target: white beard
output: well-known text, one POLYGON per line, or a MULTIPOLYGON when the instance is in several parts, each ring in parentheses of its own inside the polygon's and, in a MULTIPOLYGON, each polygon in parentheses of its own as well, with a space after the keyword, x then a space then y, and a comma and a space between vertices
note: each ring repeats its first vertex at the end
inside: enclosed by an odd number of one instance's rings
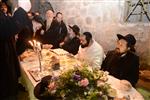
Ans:
POLYGON ((47 19, 46 22, 46 29, 47 31, 50 27, 52 22, 52 19, 47 19))

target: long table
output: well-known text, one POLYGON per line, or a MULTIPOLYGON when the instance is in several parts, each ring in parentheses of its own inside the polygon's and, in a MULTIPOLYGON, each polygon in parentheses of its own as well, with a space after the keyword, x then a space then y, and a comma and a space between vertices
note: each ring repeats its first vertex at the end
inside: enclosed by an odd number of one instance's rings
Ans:
MULTIPOLYGON (((35 80, 31 75, 29 72, 30 69, 39 67, 39 65, 37 55, 36 56, 33 52, 32 56, 30 55, 27 57, 22 61, 21 62, 21 75, 22 73, 21 82, 23 83, 27 90, 29 94, 29 99, 32 100, 37 100, 34 95, 33 90, 34 92, 34 88, 38 83, 40 81, 35 81, 35 80)), ((129 91, 124 90, 123 87, 125 85, 122 85, 121 81, 118 79, 114 77, 109 75, 108 78, 108 83, 111 84, 111 87, 117 90, 117 97, 119 97, 120 98, 125 96, 126 97, 130 98, 130 100, 144 100, 144 99, 140 93, 136 91, 136 89, 132 87, 129 91)), ((64 57, 63 59, 63 63, 65 61, 64 57)), ((74 62, 71 63, 74 64, 74 62)), ((55 50, 58 51, 60 50, 55 50)))
POLYGON ((37 65, 37 63, 32 62, 34 63, 29 62, 31 63, 25 62, 22 61, 21 64, 21 76, 20 80, 21 82, 28 92, 29 96, 29 98, 28 96, 29 100, 39 100, 35 98, 37 97, 34 96, 34 87, 37 86, 35 85, 39 83, 35 81, 28 71, 28 69, 30 69, 32 67, 37 65))

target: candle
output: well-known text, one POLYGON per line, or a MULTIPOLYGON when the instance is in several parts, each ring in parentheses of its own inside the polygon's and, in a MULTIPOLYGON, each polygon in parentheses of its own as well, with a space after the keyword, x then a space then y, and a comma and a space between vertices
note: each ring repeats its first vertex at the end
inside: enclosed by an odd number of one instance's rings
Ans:
POLYGON ((41 43, 37 41, 37 47, 41 52, 41 43))
POLYGON ((29 41, 30 45, 33 46, 33 42, 31 41, 29 41))
POLYGON ((34 51, 36 52, 37 51, 35 45, 36 47, 36 40, 32 40, 34 41, 28 41, 33 48, 34 51))
POLYGON ((41 58, 42 60, 41 47, 41 43, 35 40, 31 40, 33 41, 29 41, 30 45, 33 46, 34 52, 36 52, 36 53, 38 57, 39 63, 40 71, 42 71, 41 58))
POLYGON ((36 50, 41 51, 41 43, 39 41, 33 40, 28 42, 30 43, 30 44, 33 48, 36 53, 38 51, 36 50))
POLYGON ((37 44, 36 40, 33 40, 33 46, 37 47, 36 46, 37 44))

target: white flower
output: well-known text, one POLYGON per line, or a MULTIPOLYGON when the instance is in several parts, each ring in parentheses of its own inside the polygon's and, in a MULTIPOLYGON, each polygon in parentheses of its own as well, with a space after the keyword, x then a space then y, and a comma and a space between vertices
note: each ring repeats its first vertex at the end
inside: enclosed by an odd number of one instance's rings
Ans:
POLYGON ((100 87, 104 85, 106 83, 104 81, 100 80, 98 80, 97 83, 97 87, 100 87))

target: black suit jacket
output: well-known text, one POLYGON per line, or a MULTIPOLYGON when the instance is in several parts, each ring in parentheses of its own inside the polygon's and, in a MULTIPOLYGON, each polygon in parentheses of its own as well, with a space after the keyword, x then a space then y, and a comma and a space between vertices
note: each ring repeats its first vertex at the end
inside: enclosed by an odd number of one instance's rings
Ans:
POLYGON ((77 54, 79 49, 80 43, 80 42, 79 38, 75 37, 73 39, 69 40, 66 42, 65 43, 62 47, 62 48, 70 53, 74 54, 73 55, 77 54))
POLYGON ((50 28, 46 31, 45 32, 43 36, 42 35, 40 41, 44 44, 52 44, 53 46, 53 48, 58 48, 59 47, 59 43, 64 40, 64 39, 67 34, 67 28, 64 22, 63 21, 60 23, 56 22, 58 21, 54 19, 51 24, 50 28))
POLYGON ((122 57, 119 55, 114 51, 109 51, 107 54, 105 59, 102 64, 102 70, 107 71, 112 75, 117 78, 119 79, 123 79, 128 80, 134 87, 137 82, 139 78, 139 57, 133 53, 129 51, 128 51, 126 55, 122 57))
POLYGON ((15 12, 13 17, 19 25, 20 27, 20 32, 18 32, 18 38, 16 42, 16 50, 18 55, 21 55, 26 49, 31 47, 28 41, 32 39, 33 35, 33 27, 32 22, 27 15, 27 13, 23 8, 19 7, 15 12))

